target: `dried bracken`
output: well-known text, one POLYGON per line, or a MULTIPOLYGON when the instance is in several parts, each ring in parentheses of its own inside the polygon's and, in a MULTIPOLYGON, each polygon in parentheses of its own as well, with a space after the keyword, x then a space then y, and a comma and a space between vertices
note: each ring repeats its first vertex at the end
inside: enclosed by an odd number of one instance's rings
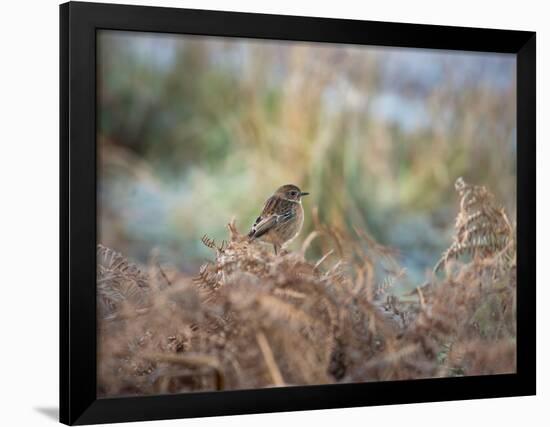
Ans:
POLYGON ((234 222, 229 224, 229 239, 219 244, 205 235, 202 241, 213 252, 214 260, 203 265, 195 278, 161 268, 154 255, 147 269, 135 266, 110 249, 98 247, 98 303, 99 325, 98 392, 100 396, 134 395, 332 383, 513 372, 515 368, 515 240, 504 214, 490 203, 487 190, 457 181, 462 202, 457 227, 457 239, 445 257, 445 278, 431 277, 428 284, 401 298, 392 294, 392 286, 405 275, 395 261, 394 252, 377 243, 360 229, 353 235, 320 222, 314 211, 316 230, 306 237, 300 251, 275 255, 269 247, 250 242, 238 231, 234 222), (455 260, 467 243, 472 244, 472 259, 464 264, 455 260), (319 238, 322 255, 316 259, 307 259, 308 247, 319 238), (482 221, 470 217, 476 212, 481 212, 482 221))
POLYGON ((456 234, 452 244, 439 261, 434 269, 435 273, 450 260, 467 254, 474 258, 486 258, 503 249, 508 245, 513 235, 513 229, 503 208, 497 206, 493 195, 483 186, 477 186, 466 183, 460 176, 455 183, 455 189, 460 197, 460 210, 456 220, 456 234))
POLYGON ((121 308, 122 305, 129 303, 138 307, 143 305, 147 301, 149 290, 148 279, 147 275, 143 273, 137 265, 130 262, 120 254, 113 250, 98 244, 97 251, 97 283, 98 305, 99 314, 103 317, 111 315, 121 308))

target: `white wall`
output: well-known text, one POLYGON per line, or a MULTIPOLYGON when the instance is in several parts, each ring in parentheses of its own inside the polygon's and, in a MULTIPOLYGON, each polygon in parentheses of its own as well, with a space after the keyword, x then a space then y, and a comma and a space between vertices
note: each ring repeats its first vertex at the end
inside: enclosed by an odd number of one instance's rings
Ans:
MULTIPOLYGON (((0 252, 0 285, 3 289, 0 305, 0 395, 2 425, 11 426, 52 424, 58 399, 58 90, 58 2, 50 0, 27 0, 1 2, 0 73, 0 252)), ((321 3, 317 1, 267 0, 261 2, 252 0, 134 1, 128 3, 198 8, 438 24, 532 30, 538 31, 538 218, 547 218, 550 214, 546 185, 550 184, 548 115, 548 97, 550 69, 548 12, 543 1, 464 0, 449 2, 430 0, 368 1, 340 0, 321 3)), ((185 425, 234 427, 289 425, 398 425, 447 426, 482 425, 516 426, 529 422, 540 426, 540 419, 549 419, 544 403, 550 404, 548 396, 548 363, 538 363, 538 397, 367 408, 188 420, 185 425)), ((543 314, 544 302, 549 301, 548 270, 539 267, 538 284, 538 361, 549 360, 547 327, 549 321, 548 309, 543 314)), ((550 238, 548 221, 540 220, 538 224, 538 263, 540 267, 546 258, 544 241, 550 238)), ((166 421, 142 425, 176 425, 182 421, 166 421)))

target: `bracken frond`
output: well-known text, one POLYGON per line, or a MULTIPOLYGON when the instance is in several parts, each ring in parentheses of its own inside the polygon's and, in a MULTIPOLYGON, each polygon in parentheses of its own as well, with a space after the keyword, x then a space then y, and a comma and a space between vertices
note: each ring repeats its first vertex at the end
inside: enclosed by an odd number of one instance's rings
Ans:
POLYGON ((483 186, 477 186, 466 183, 460 176, 455 183, 455 188, 460 198, 460 210, 456 219, 454 240, 450 247, 446 250, 434 268, 435 273, 451 259, 456 259, 463 255, 468 255, 473 259, 477 258, 481 259, 486 258, 505 248, 512 238, 512 228, 504 209, 497 205, 492 194, 483 186))

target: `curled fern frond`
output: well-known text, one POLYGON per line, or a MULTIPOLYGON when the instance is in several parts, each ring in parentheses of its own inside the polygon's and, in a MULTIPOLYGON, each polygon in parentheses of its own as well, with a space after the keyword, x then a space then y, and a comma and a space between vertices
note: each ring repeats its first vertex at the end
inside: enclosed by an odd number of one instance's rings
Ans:
POLYGON ((215 241, 214 239, 210 239, 205 233, 201 239, 202 243, 207 247, 211 249, 214 249, 216 246, 215 241))
POLYGON ((435 273, 451 259, 457 259, 466 254, 473 259, 485 259, 506 247, 512 237, 512 228, 503 208, 497 205, 493 195, 483 186, 470 185, 460 176, 455 183, 455 188, 460 198, 460 209, 456 219, 454 240, 450 247, 446 250, 434 268, 435 273))

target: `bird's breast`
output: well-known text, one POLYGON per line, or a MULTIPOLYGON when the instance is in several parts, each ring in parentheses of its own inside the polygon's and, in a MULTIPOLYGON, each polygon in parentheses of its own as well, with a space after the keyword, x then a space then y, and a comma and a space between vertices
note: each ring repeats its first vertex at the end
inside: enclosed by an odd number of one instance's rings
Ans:
POLYGON ((295 208, 295 215, 294 219, 287 224, 280 230, 282 240, 289 241, 295 238, 299 233, 303 225, 304 217, 304 213, 301 204, 297 204, 295 208))

